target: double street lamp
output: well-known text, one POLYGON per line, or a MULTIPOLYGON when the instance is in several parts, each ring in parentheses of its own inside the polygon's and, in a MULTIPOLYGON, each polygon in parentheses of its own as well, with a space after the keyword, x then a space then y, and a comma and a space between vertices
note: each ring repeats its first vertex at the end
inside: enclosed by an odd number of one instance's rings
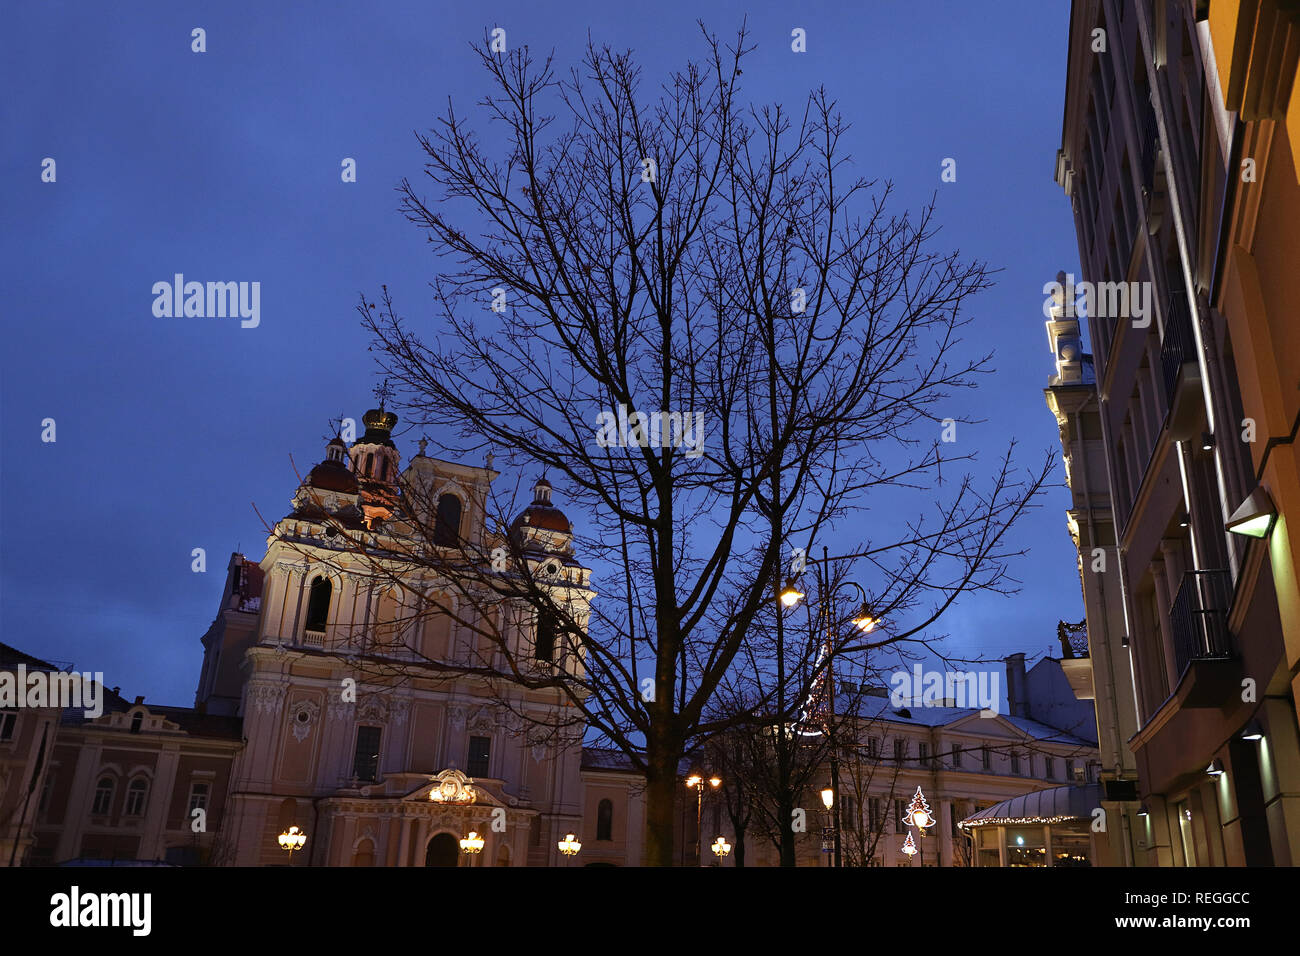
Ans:
MULTIPOLYGON (((842 560, 857 556, 847 555, 833 559, 827 556, 827 549, 823 547, 823 557, 819 562, 810 560, 806 562, 817 565, 818 598, 826 625, 826 636, 822 653, 828 657, 823 679, 826 690, 826 708, 821 730, 827 736, 830 746, 831 786, 822 791, 822 800, 831 820, 834 843, 833 866, 842 867, 842 849, 841 826, 838 802, 839 778, 837 743, 835 739, 835 696, 833 670, 834 628, 831 622, 831 603, 835 589, 846 584, 856 589, 860 600, 858 608, 849 620, 862 633, 870 633, 880 623, 865 589, 855 581, 840 582, 828 591, 823 570, 833 560, 842 560)), ((792 608, 807 596, 790 580, 777 595, 783 607, 792 608)), ((808 709, 813 705, 813 694, 809 694, 808 709)))
MULTIPOLYGON (((686 787, 695 789, 697 793, 697 810, 696 847, 698 866, 704 866, 701 849, 702 845, 702 801, 704 790, 705 778, 697 774, 693 774, 685 780, 686 787)), ((721 785, 722 780, 715 775, 707 779, 708 784, 715 790, 721 785)))

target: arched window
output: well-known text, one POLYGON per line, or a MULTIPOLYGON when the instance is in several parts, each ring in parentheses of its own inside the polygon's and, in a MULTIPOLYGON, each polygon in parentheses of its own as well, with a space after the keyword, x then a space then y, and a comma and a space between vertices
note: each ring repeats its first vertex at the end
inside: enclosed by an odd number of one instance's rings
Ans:
POLYGON ((368 453, 366 457, 365 472, 368 475, 373 475, 373 461, 374 457, 373 453, 368 453))
POLYGON ((91 811, 93 815, 107 815, 111 810, 111 808, 116 784, 111 776, 103 776, 97 783, 94 794, 91 811))
POLYGON ((133 779, 128 787, 124 812, 126 816, 143 816, 147 801, 148 785, 147 781, 141 778, 133 779))
POLYGON ((388 476, 388 459, 386 458, 381 458, 380 465, 380 476, 381 480, 386 480, 388 476))
POLYGON ((326 577, 318 576, 311 583, 305 628, 307 631, 324 632, 332 593, 332 584, 326 577))
POLYGON ((141 732, 143 719, 143 711, 137 711, 132 715, 130 729, 130 733, 137 734, 141 732))
POLYGON ((434 533, 434 544, 442 546, 456 546, 459 542, 462 504, 460 500, 455 494, 445 493, 439 497, 434 533))
POLYGON ((598 803, 597 824, 597 831, 596 840, 601 841, 612 841, 612 826, 613 808, 612 801, 608 799, 603 799, 598 803))
POLYGON ((539 661, 545 661, 549 662, 554 660, 555 640, 555 621, 553 616, 545 611, 541 611, 538 616, 536 631, 535 652, 535 659, 539 661))
POLYGON ((375 856, 374 854, 375 846, 373 841, 369 839, 363 839, 355 850, 352 865, 355 867, 373 867, 375 864, 375 856))

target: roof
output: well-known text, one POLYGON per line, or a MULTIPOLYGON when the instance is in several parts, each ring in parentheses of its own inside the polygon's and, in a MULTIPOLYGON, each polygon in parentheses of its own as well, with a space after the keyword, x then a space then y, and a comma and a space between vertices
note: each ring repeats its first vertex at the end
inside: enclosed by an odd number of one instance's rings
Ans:
POLYGON ((7 644, 0 643, 0 667, 7 668, 22 665, 29 669, 54 670, 63 670, 67 667, 37 658, 7 644))
MULTIPOLYGON (((978 717, 981 711, 974 708, 935 706, 918 706, 895 708, 888 697, 865 695, 853 703, 857 715, 863 719, 887 721, 907 725, 930 727, 943 727, 971 717, 978 717)), ((1096 744, 1068 732, 1028 718, 1002 713, 995 715, 1032 739, 1095 749, 1096 744)))
POLYGON ((1077 820, 1091 820, 1094 810, 1102 805, 1102 787, 1098 784, 1066 785, 1020 795, 978 812, 962 820, 959 825, 966 828, 993 825, 1018 825, 1071 822, 1077 820))
POLYGON ((633 765, 632 761, 623 751, 611 748, 591 747, 583 746, 581 756, 581 770, 609 771, 631 773, 641 773, 633 765))

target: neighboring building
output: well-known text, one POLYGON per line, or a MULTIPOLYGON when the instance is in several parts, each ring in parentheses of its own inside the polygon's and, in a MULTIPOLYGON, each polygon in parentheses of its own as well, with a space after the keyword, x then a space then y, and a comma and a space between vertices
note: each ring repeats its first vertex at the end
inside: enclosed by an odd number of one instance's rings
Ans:
MULTIPOLYGON (((1026 674, 1023 653, 1006 659, 1008 707, 1006 712, 984 717, 978 709, 917 703, 895 709, 885 688, 840 689, 841 696, 850 698, 858 737, 853 745, 841 743, 839 764, 841 841, 844 866, 971 866, 970 846, 960 826, 961 820, 1007 799, 1071 781, 1096 782, 1099 768, 1092 707, 1075 699, 1056 659, 1044 659, 1026 674), (908 830, 902 817, 919 786, 937 823, 919 843, 919 853, 909 858, 901 852, 908 830)), ((821 769, 802 805, 809 807, 807 831, 798 839, 797 858, 802 866, 832 866, 832 854, 823 849, 823 826, 829 823, 817 793, 831 784, 829 764, 821 769)), ((780 859, 775 847, 752 831, 747 836, 746 865, 776 866, 780 859)), ((719 832, 734 841, 724 814, 719 832)), ((716 835, 706 830, 706 845, 716 835)))
MULTIPOLYGON (((1260 299, 1236 276, 1237 306, 1220 290, 1221 245, 1233 195, 1257 208, 1258 190, 1229 188, 1240 175, 1221 101, 1204 0, 1080 0, 1072 5, 1063 129, 1055 176, 1074 208, 1083 280, 1100 285, 1088 323, 1095 371, 1099 428, 1115 534, 1114 551, 1104 542, 1102 513, 1091 514, 1106 563, 1094 571, 1092 550, 1080 553, 1090 628, 1111 656, 1103 677, 1124 692, 1123 664, 1114 667, 1116 616, 1108 602, 1119 589, 1134 688, 1136 729, 1129 740, 1147 813, 1136 846, 1158 865, 1291 865, 1300 861, 1300 751, 1293 686, 1296 646, 1284 640, 1283 617, 1293 632, 1296 611, 1286 587, 1282 614, 1275 579, 1294 581, 1291 547, 1273 530, 1272 548, 1227 529, 1243 506, 1256 507, 1263 453, 1244 433, 1243 393, 1262 405, 1292 386, 1241 388, 1237 368, 1258 360, 1260 347, 1248 340, 1249 314, 1273 331, 1284 327, 1286 312, 1244 307, 1260 299), (1226 322, 1220 306, 1241 312, 1236 324, 1226 322)), ((1236 45, 1223 73, 1246 87, 1247 98, 1276 112, 1284 78, 1264 67, 1235 74, 1255 22, 1277 25, 1265 46, 1295 35, 1282 3, 1246 4, 1256 18, 1244 27, 1225 14, 1216 20, 1236 45)), ((1284 309, 1288 246, 1257 247, 1271 302, 1284 309)), ((1251 214, 1271 234, 1296 226, 1283 193, 1277 219, 1251 214)), ((1286 436, 1295 414, 1277 401, 1260 419, 1286 436)), ((1272 335, 1275 362, 1293 361, 1294 328, 1272 335)), ((1283 483, 1295 449, 1274 444, 1277 474, 1283 483)), ((1125 731, 1123 706, 1102 716, 1106 734, 1125 731)), ((1288 47, 1282 72, 1295 76, 1295 48, 1288 47)), ((1276 363, 1258 373, 1264 382, 1283 373, 1276 363)), ((1122 752, 1113 764, 1120 779, 1127 773, 1122 752)), ((1229 234, 1242 246, 1240 221, 1229 234)))
POLYGON ((35 827, 36 846, 26 863, 37 866, 74 861, 145 861, 193 865, 223 862, 219 839, 226 813, 232 764, 241 748, 241 723, 239 717, 209 714, 190 708, 147 706, 138 696, 132 704, 112 694, 101 717, 93 719, 65 712, 57 737, 35 827))
MULTIPOLYGON (((1101 806, 1106 812, 1108 830, 1113 834, 1117 865, 1148 865, 1145 819, 1139 815, 1137 760, 1128 742, 1137 731, 1134 687, 1121 589, 1116 571, 1115 546, 1117 539, 1092 355, 1084 353, 1078 316, 1067 313, 1063 302, 1057 302, 1046 324, 1057 370, 1044 394, 1058 424, 1071 505, 1067 513, 1067 527, 1078 553, 1078 570, 1085 608, 1084 627, 1061 624, 1062 668, 1079 700, 1093 700, 1101 765, 1101 806)), ((1060 273, 1057 282, 1064 286, 1065 276, 1060 273)))
MULTIPOLYGON (((0 867, 21 864, 35 843, 34 824, 39 813, 49 777, 50 755, 59 727, 60 711, 58 707, 14 707, 0 707, 0 867)), ((0 671, 17 675, 20 667, 28 671, 56 672, 65 670, 0 642, 0 671)))

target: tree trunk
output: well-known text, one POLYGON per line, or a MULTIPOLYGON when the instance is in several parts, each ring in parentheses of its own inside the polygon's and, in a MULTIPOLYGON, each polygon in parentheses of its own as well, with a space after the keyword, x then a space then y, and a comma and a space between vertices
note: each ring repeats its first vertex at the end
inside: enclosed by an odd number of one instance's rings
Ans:
POLYGON ((677 793, 677 765, 681 757, 680 752, 669 752, 674 749, 652 737, 647 748, 647 764, 645 851, 644 866, 674 866, 674 816, 677 793))
POLYGON ((793 867, 797 865, 795 835, 793 828, 793 807, 783 800, 780 809, 779 819, 782 823, 780 831, 781 835, 780 844, 780 867, 793 867))

